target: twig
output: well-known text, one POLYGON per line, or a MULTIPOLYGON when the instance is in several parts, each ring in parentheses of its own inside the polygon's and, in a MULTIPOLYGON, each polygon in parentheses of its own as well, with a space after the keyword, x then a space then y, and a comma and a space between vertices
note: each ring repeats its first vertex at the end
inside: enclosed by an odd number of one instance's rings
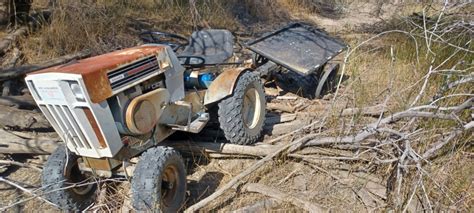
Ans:
POLYGON ((57 205, 47 200, 32 192, 32 191, 25 188, 15 183, 3 178, 4 177, 0 177, 0 181, 10 185, 25 192, 34 196, 41 200, 42 200, 47 203, 54 206, 58 207, 57 205))
POLYGON ((462 129, 458 129, 454 130, 450 133, 448 137, 441 141, 435 144, 422 155, 423 158, 427 160, 433 158, 436 154, 438 150, 439 150, 459 135, 466 131, 468 131, 474 128, 474 121, 472 121, 465 125, 464 125, 462 129))

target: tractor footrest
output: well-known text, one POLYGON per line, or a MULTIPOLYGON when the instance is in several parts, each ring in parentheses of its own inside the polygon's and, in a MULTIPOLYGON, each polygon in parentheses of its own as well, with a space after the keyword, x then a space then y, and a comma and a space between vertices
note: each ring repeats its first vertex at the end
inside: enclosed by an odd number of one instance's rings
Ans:
POLYGON ((168 125, 171 126, 173 130, 189 132, 194 133, 199 133, 205 126, 208 123, 209 119, 209 113, 201 113, 196 119, 191 122, 186 126, 178 125, 168 125))

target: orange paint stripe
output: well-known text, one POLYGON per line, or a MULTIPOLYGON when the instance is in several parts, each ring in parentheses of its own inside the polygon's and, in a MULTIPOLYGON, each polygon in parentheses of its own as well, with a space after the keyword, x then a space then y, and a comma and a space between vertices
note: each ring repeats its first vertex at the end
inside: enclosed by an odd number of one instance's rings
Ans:
POLYGON ((91 111, 87 108, 83 108, 83 110, 92 127, 99 142, 100 146, 100 148, 106 148, 107 146, 105 139, 102 133, 101 132, 99 127, 91 111))

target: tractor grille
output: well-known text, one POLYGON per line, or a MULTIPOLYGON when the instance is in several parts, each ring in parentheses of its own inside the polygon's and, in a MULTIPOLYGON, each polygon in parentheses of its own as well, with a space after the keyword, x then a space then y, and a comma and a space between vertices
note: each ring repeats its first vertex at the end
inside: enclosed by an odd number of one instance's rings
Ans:
POLYGON ((53 105, 49 104, 47 105, 39 105, 41 109, 52 125, 56 130, 63 138, 64 142, 72 144, 74 147, 78 148, 87 149, 91 149, 92 145, 88 141, 85 136, 85 135, 74 118, 73 113, 68 106, 64 105, 53 105))
POLYGON ((159 71, 159 66, 157 58, 154 55, 137 61, 131 64, 122 67, 108 73, 108 78, 110 83, 113 90, 117 89, 135 82, 142 78, 153 74, 153 73, 157 74, 158 69, 159 71))

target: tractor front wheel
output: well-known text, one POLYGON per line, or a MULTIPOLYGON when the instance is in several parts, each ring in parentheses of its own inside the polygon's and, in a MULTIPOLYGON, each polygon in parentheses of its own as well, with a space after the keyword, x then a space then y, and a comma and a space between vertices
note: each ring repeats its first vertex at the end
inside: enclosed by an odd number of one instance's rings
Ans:
POLYGON ((42 178, 42 185, 46 199, 55 204, 62 209, 68 211, 82 211, 93 203, 95 199, 97 185, 91 178, 81 172, 78 165, 78 156, 71 152, 64 146, 59 146, 49 157, 43 169, 42 178))
POLYGON ((139 161, 136 165, 131 185, 133 206, 137 211, 170 212, 178 212, 183 206, 185 200, 186 188, 186 172, 184 163, 180 153, 169 147, 158 146, 149 149, 141 155, 139 161))

